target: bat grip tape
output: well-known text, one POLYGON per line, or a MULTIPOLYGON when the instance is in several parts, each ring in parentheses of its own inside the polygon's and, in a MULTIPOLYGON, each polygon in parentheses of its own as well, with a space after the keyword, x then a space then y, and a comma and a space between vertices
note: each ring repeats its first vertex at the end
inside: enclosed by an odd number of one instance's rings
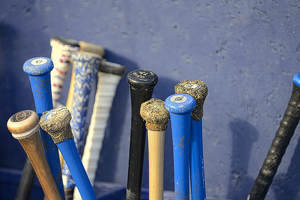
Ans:
POLYGON ((294 83, 291 97, 284 115, 271 146, 265 159, 262 167, 260 170, 259 174, 255 181, 254 185, 248 199, 253 199, 257 200, 264 199, 272 182, 275 175, 283 157, 292 137, 299 122, 300 114, 300 87, 298 84, 294 83))

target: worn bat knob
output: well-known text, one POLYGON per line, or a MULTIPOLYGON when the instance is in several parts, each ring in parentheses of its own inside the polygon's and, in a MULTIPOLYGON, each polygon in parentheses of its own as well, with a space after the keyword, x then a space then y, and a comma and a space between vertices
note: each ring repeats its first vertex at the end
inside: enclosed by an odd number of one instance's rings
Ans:
POLYGON ((64 140, 73 139, 74 137, 71 131, 70 123, 71 119, 71 114, 68 109, 67 110, 65 106, 60 108, 54 109, 53 110, 44 112, 40 120, 40 124, 42 129, 46 131, 52 138, 55 144, 58 144, 64 141, 64 140))
POLYGON ((142 118, 146 121, 146 127, 148 130, 159 131, 165 131, 167 128, 167 123, 170 118, 170 115, 168 111, 165 107, 165 102, 159 99, 149 99, 151 100, 145 102, 141 104, 140 114, 142 118))
POLYGON ((203 115, 203 105, 205 100, 208 93, 208 88, 206 84, 202 81, 198 80, 193 81, 185 80, 175 86, 175 93, 178 94, 187 94, 195 98, 196 102, 196 106, 194 110, 192 112, 192 117, 195 121, 199 121, 202 119, 203 115))

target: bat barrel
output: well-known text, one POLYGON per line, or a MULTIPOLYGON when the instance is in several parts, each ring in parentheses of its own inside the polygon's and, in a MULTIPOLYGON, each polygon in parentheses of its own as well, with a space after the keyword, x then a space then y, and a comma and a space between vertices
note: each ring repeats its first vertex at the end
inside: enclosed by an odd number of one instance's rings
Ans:
MULTIPOLYGON (((37 57, 28 60, 24 63, 23 68, 24 72, 29 76, 31 86, 37 113, 40 118, 43 112, 53 109, 51 86, 50 73, 53 68, 53 62, 49 58, 43 57, 37 57)), ((58 186, 61 195, 64 200, 64 192, 61 174, 61 170, 59 158, 58 149, 51 138, 44 130, 40 129, 41 138, 46 158, 49 164, 52 173, 58 186)))
POLYGON ((7 126, 13 137, 19 141, 26 153, 29 159, 30 160, 39 180, 43 190, 47 199, 62 199, 57 186, 54 179, 42 148, 41 140, 39 132, 39 118, 37 114, 33 111, 29 110, 25 110, 17 113, 10 118, 7 123, 7 126))
POLYGON ((74 138, 70 126, 71 116, 70 112, 65 107, 55 109, 45 112, 42 116, 40 122, 41 127, 51 135, 55 144, 57 145, 61 152, 68 166, 68 168, 83 199, 90 200, 95 200, 97 199, 87 175, 82 163, 76 147, 73 138, 74 138))
POLYGON ((75 40, 58 36, 56 37, 52 37, 50 40, 50 44, 52 48, 51 55, 51 60, 52 60, 54 64, 54 68, 51 72, 52 91, 53 103, 53 107, 56 108, 59 104, 58 100, 60 99, 60 95, 65 81, 65 79, 70 67, 70 56, 71 52, 75 51, 79 51, 80 49, 78 42, 75 40))
POLYGON ((126 199, 134 200, 141 198, 141 186, 143 167, 144 154, 145 140, 146 132, 145 123, 140 115, 140 108, 142 103, 150 99, 151 99, 155 84, 157 84, 158 78, 156 74, 150 71, 146 70, 135 70, 128 73, 127 77, 127 81, 130 86, 131 102, 131 128, 129 157, 128 174, 126 195, 126 199))
POLYGON ((170 118, 169 112, 166 109, 163 101, 159 99, 151 99, 143 103, 142 104, 140 110, 140 114, 142 118, 146 121, 146 127, 148 130, 149 164, 149 200, 163 200, 163 183, 164 177, 163 179, 164 163, 164 151, 165 131, 167 128, 167 123, 170 118))
POLYGON ((187 94, 195 98, 196 102, 196 106, 192 113, 191 127, 189 148, 190 162, 190 181, 191 187, 192 199, 197 199, 204 200, 206 197, 205 185, 204 166, 203 151, 202 132, 202 128, 203 106, 204 102, 208 93, 208 89, 206 84, 202 81, 198 80, 192 81, 185 80, 175 86, 175 93, 187 94))
POLYGON ((165 101, 165 105, 166 109, 170 112, 171 125, 172 129, 173 145, 174 163, 174 176, 175 192, 175 196, 177 200, 182 199, 189 199, 189 150, 190 134, 191 118, 191 114, 192 110, 196 107, 196 102, 194 98, 189 95, 185 94, 176 94, 168 97, 165 101))
POLYGON ((268 190, 271 184, 283 157, 292 137, 297 126, 299 122, 300 116, 300 74, 296 74, 293 78, 293 88, 291 96, 287 107, 282 120, 279 127, 273 140, 270 148, 262 166, 252 188, 252 189, 248 197, 249 200, 264 199, 268 192, 268 190))

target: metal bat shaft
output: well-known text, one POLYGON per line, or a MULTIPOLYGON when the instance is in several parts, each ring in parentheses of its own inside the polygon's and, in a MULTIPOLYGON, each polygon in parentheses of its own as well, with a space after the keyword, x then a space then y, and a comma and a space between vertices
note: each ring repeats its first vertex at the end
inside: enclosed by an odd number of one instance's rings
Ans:
POLYGON ((171 125, 172 129, 173 147, 174 161, 174 176, 175 192, 175 196, 176 200, 185 199, 189 199, 189 150, 190 134, 191 118, 191 114, 192 110, 196 107, 196 102, 194 98, 189 95, 183 94, 176 94, 168 97, 165 101, 165 105, 166 109, 170 112, 171 125))
MULTIPOLYGON (((30 82, 31 86, 37 113, 39 117, 43 114, 42 113, 53 108, 52 99, 51 87, 50 72, 53 68, 53 62, 49 58, 43 57, 33 58, 28 60, 24 63, 23 68, 24 72, 29 75, 30 82)), ((61 174, 61 169, 59 159, 58 149, 49 135, 45 131, 41 129, 40 132, 45 155, 49 164, 52 173, 54 177, 62 198, 64 199, 64 192, 61 174)))
POLYGON ((262 166, 253 186, 251 191, 248 197, 249 200, 260 200, 264 199, 272 182, 275 175, 283 157, 292 137, 297 126, 299 122, 300 116, 300 74, 296 74, 293 79, 293 88, 291 96, 287 107, 282 120, 274 138, 270 148, 262 166))
POLYGON ((50 44, 52 48, 51 55, 51 61, 52 59, 54 65, 54 69, 51 72, 52 93, 53 103, 53 107, 55 108, 59 106, 59 102, 58 101, 60 98, 61 93, 65 80, 65 79, 70 67, 70 56, 71 52, 75 51, 79 51, 80 49, 78 42, 75 40, 58 36, 50 39, 50 44))
POLYGON ((71 129, 70 124, 71 116, 70 112, 65 107, 55 109, 45 112, 41 118, 40 124, 43 129, 49 133, 62 154, 70 172, 81 195, 83 200, 97 200, 97 199, 87 175, 82 163, 75 144, 73 138, 74 138, 71 129))
POLYGON ((163 187, 164 173, 163 175, 164 169, 164 149, 165 135, 165 131, 167 127, 167 123, 170 117, 169 113, 166 109, 163 101, 158 99, 151 99, 145 102, 141 105, 140 112, 141 117, 146 121, 146 127, 148 131, 148 137, 149 159, 149 200, 163 200, 163 187))
POLYGON ((140 108, 142 103, 150 99, 151 99, 154 88, 158 80, 157 74, 147 70, 135 70, 130 72, 127 76, 127 81, 130 85, 131 105, 131 127, 130 144, 129 157, 128 174, 126 196, 126 200, 137 200, 141 198, 141 187, 143 167, 144 153, 146 132, 145 123, 140 115, 140 108))
MULTIPOLYGON (((86 52, 82 52, 78 51, 71 54, 71 57, 73 61, 73 65, 75 78, 74 85, 74 93, 72 105, 72 115, 73 117, 70 124, 71 124, 72 131, 74 135, 74 141, 80 156, 83 152, 85 138, 87 134, 84 128, 85 126, 87 110, 92 83, 96 76, 100 61, 101 61, 101 56, 97 54, 86 52)), ((68 166, 64 165, 63 171, 63 175, 64 183, 66 188, 74 188, 75 186, 74 182, 70 173, 69 174, 68 166)))
POLYGON ((202 128, 203 106, 204 102, 208 93, 208 89, 206 84, 202 81, 198 80, 193 81, 185 80, 175 86, 175 93, 180 93, 187 94, 193 97, 196 101, 196 108, 192 112, 190 139, 189 148, 190 170, 190 179, 192 198, 194 200, 203 200, 206 198, 205 183, 204 168, 203 151, 202 132, 202 128))
POLYGON ((62 199, 46 158, 44 152, 41 142, 41 139, 39 131, 39 118, 37 114, 33 111, 29 110, 25 110, 17 113, 11 117, 8 121, 7 126, 11 133, 13 137, 19 141, 31 162, 34 169, 36 173, 45 195, 47 199, 58 199, 56 200, 62 199))

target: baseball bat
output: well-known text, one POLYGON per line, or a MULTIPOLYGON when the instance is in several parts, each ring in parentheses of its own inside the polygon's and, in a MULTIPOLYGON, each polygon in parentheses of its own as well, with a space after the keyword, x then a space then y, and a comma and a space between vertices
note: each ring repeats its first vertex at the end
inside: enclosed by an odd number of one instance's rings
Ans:
POLYGON ((145 120, 146 124, 146 128, 148 131, 148 139, 149 161, 149 200, 163 200, 163 187, 164 173, 163 175, 164 169, 164 153, 165 131, 167 128, 167 123, 170 118, 169 112, 166 110, 165 105, 163 100, 157 99, 151 99, 141 104, 140 113, 141 117, 145 120))
POLYGON ((62 199, 60 194, 56 183, 52 174, 46 158, 44 152, 41 142, 41 139, 39 131, 40 126, 39 125, 39 118, 36 112, 29 110, 26 110, 19 112, 10 117, 7 123, 7 128, 11 133, 13 137, 19 141, 27 155, 35 171, 44 192, 46 198, 50 200, 51 199, 55 199, 60 200, 62 199))
MULTIPOLYGON (((105 54, 105 50, 103 46, 83 41, 79 41, 78 43, 80 47, 80 51, 89 52, 98 54, 103 58, 105 54)), ((72 113, 72 105, 74 90, 74 79, 75 81, 74 66, 72 69, 72 73, 69 90, 68 96, 66 104, 66 106, 72 113)))
MULTIPOLYGON (((105 50, 103 46, 83 41, 79 41, 78 43, 80 47, 80 51, 89 52, 98 54, 103 58, 105 54, 105 50)), ((66 107, 72 112, 72 105, 74 89, 74 79, 75 81, 74 66, 72 69, 72 73, 69 90, 67 101, 66 103, 66 107)))
POLYGON ((53 107, 56 108, 60 106, 61 107, 62 106, 58 101, 60 98, 61 93, 66 77, 70 67, 70 56, 71 52, 75 51, 79 51, 80 48, 78 42, 75 40, 58 36, 56 37, 52 37, 50 40, 50 44, 52 48, 51 55, 51 60, 53 61, 54 67, 50 74, 51 74, 52 89, 53 107))
POLYGON ((191 123, 190 141, 189 145, 190 171, 190 179, 192 198, 194 200, 204 200, 206 197, 205 185, 204 166, 203 152, 202 131, 203 104, 208 93, 208 89, 206 84, 202 81, 198 80, 192 81, 185 80, 175 86, 175 94, 187 94, 193 97, 196 101, 196 106, 191 115, 192 118, 191 123))
POLYGON ((155 84, 157 84, 158 78, 156 74, 150 71, 146 70, 135 70, 128 73, 127 77, 127 81, 130 85, 131 105, 131 129, 130 144, 129 157, 128 174, 126 194, 126 200, 137 200, 141 198, 141 187, 143 167, 145 140, 146 132, 145 123, 140 115, 140 108, 142 103, 146 101, 151 99, 155 84))
MULTIPOLYGON (((84 140, 86 136, 85 125, 87 110, 91 88, 94 80, 102 57, 100 55, 88 52, 77 51, 70 54, 73 61, 73 65, 75 78, 74 83, 74 92, 71 112, 72 114, 71 126, 74 137, 74 141, 76 145, 79 154, 81 157, 84 146, 84 140)), ((68 198, 73 199, 73 192, 75 185, 74 181, 72 180, 72 176, 69 171, 68 166, 64 164, 63 171, 63 177, 65 188, 68 198)))
MULTIPOLYGON (((24 73, 28 74, 31 86, 37 113, 40 118, 43 112, 52 109, 53 107, 51 88, 50 72, 53 68, 53 62, 49 58, 43 57, 38 57, 27 60, 23 66, 24 73)), ((59 159, 58 150, 56 146, 51 138, 46 132, 41 129, 40 131, 42 143, 46 158, 59 190, 62 198, 65 199, 60 166, 59 159)), ((27 184, 25 183, 19 183, 22 184, 27 184)))
POLYGON ((168 97, 165 101, 165 105, 166 109, 170 112, 170 116, 172 132, 173 143, 174 165, 174 173, 175 195, 175 200, 189 199, 189 150, 190 134, 191 118, 191 114, 192 110, 196 107, 196 103, 195 99, 191 96, 186 94, 175 94, 168 97))
POLYGON ((282 120, 279 127, 273 140, 270 148, 261 168, 250 193, 248 196, 248 200, 260 200, 264 199, 268 192, 268 190, 271 184, 283 157, 292 137, 299 122, 300 116, 300 74, 296 74, 293 78, 293 86, 292 93, 282 120))
MULTIPOLYGON (((93 186, 93 184, 95 179, 98 163, 100 157, 100 153, 102 146, 108 119, 113 102, 113 101, 119 82, 125 73, 126 69, 124 66, 115 63, 107 62, 106 60, 102 60, 97 74, 98 78, 97 88, 95 96, 95 101, 93 106, 93 110, 89 127, 89 129, 83 153, 82 160, 84 167, 93 186)), ((74 195, 74 199, 80 199, 79 191, 75 188, 74 195)))
POLYGON ((74 180, 82 197, 82 199, 87 200, 97 200, 97 199, 87 175, 82 163, 76 147, 75 143, 73 139, 74 138, 72 133, 70 124, 71 118, 71 114, 66 107, 59 108, 44 112, 40 120, 40 125, 42 129, 46 131, 50 135, 62 154, 64 158, 65 162, 68 166, 74 180))

